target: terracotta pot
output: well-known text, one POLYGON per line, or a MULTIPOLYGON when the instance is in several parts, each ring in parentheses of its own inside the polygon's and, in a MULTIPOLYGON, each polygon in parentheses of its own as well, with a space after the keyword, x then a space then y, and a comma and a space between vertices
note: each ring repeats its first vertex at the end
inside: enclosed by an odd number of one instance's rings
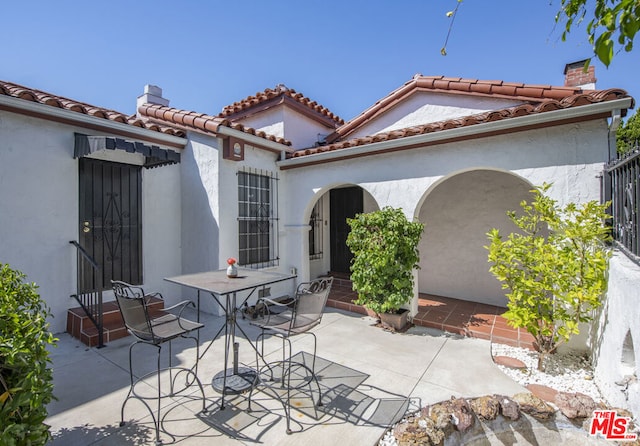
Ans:
POLYGON ((408 324, 408 320, 409 312, 407 309, 400 309, 398 313, 380 313, 379 316, 382 323, 387 325, 391 327, 397 331, 401 330, 408 324))

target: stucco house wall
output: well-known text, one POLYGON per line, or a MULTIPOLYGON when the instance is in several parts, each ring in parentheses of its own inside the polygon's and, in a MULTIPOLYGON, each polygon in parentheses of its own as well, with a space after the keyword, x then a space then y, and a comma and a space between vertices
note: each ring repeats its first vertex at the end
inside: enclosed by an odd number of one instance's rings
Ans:
MULTIPOLYGON (((0 260, 25 273, 28 281, 37 283, 42 297, 51 308, 53 318, 50 322, 52 332, 56 333, 65 331, 67 310, 78 305, 71 296, 76 292, 75 262, 76 250, 69 242, 78 239, 79 223, 79 173, 78 160, 73 158, 74 144, 74 132, 87 133, 83 128, 6 112, 0 112, 0 185, 0 238, 2 249, 0 260)), ((177 166, 166 166, 142 170, 143 193, 143 271, 144 285, 161 292, 169 291, 162 278, 180 271, 180 195, 179 170, 177 166)), ((169 293, 169 303, 174 297, 169 293)), ((109 300, 109 292, 104 299, 109 300)))
POLYGON ((274 107, 257 114, 238 120, 244 125, 277 137, 281 137, 291 142, 293 147, 312 147, 333 130, 324 125, 285 106, 280 106, 274 107))
POLYGON ((482 98, 435 93, 417 92, 385 113, 372 119, 363 125, 349 136, 355 138, 428 123, 443 121, 460 117, 472 115, 492 110, 502 109, 518 105, 522 103, 514 100, 482 98))
MULTIPOLYGON (((297 187, 288 188, 282 199, 287 205, 284 217, 288 228, 308 227, 309 213, 319 194, 346 184, 360 185, 370 195, 379 208, 389 206, 402 208, 408 217, 426 223, 424 240, 421 246, 421 268, 418 272, 419 292, 453 296, 492 304, 505 305, 504 292, 497 281, 489 274, 485 246, 486 236, 496 215, 507 226, 506 212, 518 207, 519 202, 531 187, 546 182, 555 184, 549 194, 561 204, 600 199, 600 183, 598 177, 607 155, 606 127, 602 122, 592 121, 587 123, 565 125, 462 142, 395 152, 388 154, 336 161, 302 168, 285 170, 287 183, 297 187), (504 188, 518 186, 516 195, 504 193, 487 208, 480 203, 471 203, 476 207, 458 206, 455 194, 463 198, 466 186, 468 194, 478 193, 477 184, 470 182, 456 185, 453 179, 466 172, 489 172, 490 178, 504 188), (437 190, 446 191, 444 199, 430 200, 430 194, 437 190), (464 230, 466 249, 458 240, 464 230), (468 213, 482 211, 482 218, 468 213), (440 219, 431 219, 430 215, 445 216, 440 219), (455 289, 450 278, 456 276, 455 289), (458 225, 457 231, 449 219, 458 225)), ((288 251, 291 263, 298 264, 303 272, 310 275, 312 270, 307 270, 306 234, 301 233, 288 251)))
POLYGON ((26 281, 37 283, 42 298, 49 304, 52 312, 51 329, 55 332, 65 331, 66 311, 73 304, 70 296, 74 291, 75 279, 71 274, 75 260, 73 248, 68 241, 77 239, 78 223, 78 173, 77 160, 73 159, 74 130, 62 125, 0 111, 0 176, 0 237, 2 245, 0 261, 27 274, 26 281))
POLYGON ((615 407, 627 408, 635 414, 640 414, 640 383, 637 378, 640 370, 640 305, 638 305, 640 277, 640 266, 634 263, 618 250, 610 261, 608 288, 604 305, 596 322, 593 339, 593 345, 595 369, 595 380, 604 397, 615 407))

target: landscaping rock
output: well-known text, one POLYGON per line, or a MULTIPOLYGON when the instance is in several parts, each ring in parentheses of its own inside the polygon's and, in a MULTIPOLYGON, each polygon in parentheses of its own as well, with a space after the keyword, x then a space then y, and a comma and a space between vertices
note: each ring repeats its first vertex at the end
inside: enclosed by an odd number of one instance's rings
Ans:
POLYGON ((410 417, 405 423, 400 424, 394 429, 394 433, 398 446, 436 446, 441 445, 445 437, 444 432, 436 427, 435 423, 430 419, 423 416, 410 417))
POLYGON ((449 401, 445 401, 429 406, 427 413, 428 418, 432 420, 437 428, 442 430, 446 432, 451 430, 452 426, 451 421, 451 409, 449 406, 449 401))
POLYGON ((513 421, 520 419, 520 409, 518 403, 512 399, 506 396, 500 395, 494 395, 499 402, 500 406, 500 413, 506 418, 513 421))
POLYGON ((474 425, 475 421, 474 414, 468 402, 463 398, 458 398, 450 401, 451 409, 451 415, 452 423, 458 431, 465 432, 474 425))
POLYGON ((480 419, 489 421, 496 419, 500 411, 500 403, 498 399, 494 396, 481 396, 483 397, 476 398, 470 401, 471 408, 480 419))
POLYGON ((587 395, 580 393, 559 392, 556 396, 554 402, 561 412, 569 419, 582 418, 590 417, 597 406, 594 400, 587 395))
POLYGON ((513 400, 519 404, 521 411, 530 415, 539 420, 543 421, 551 419, 555 413, 555 409, 545 402, 545 401, 531 393, 527 392, 525 393, 520 393, 513 396, 513 400))

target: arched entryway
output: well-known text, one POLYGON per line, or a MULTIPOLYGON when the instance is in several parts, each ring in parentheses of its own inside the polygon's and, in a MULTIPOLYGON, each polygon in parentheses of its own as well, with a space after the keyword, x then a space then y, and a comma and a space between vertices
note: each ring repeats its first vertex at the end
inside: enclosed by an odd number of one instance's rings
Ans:
POLYGON ((506 234, 516 229, 507 216, 507 211, 520 209, 520 201, 530 199, 532 186, 524 179, 508 172, 482 169, 455 174, 441 180, 426 193, 418 214, 419 220, 425 224, 425 231, 419 247, 421 256, 418 285, 420 293, 449 297, 505 307, 507 301, 500 284, 489 271, 486 246, 488 242, 486 234, 493 228, 498 228, 506 234))
POLYGON ((350 184, 346 185, 335 186, 317 195, 308 210, 310 231, 308 239, 309 267, 310 277, 314 278, 329 273, 340 276, 349 277, 352 254, 346 245, 346 238, 350 230, 346 220, 361 212, 371 212, 378 209, 378 205, 373 197, 364 189, 359 186, 350 184))

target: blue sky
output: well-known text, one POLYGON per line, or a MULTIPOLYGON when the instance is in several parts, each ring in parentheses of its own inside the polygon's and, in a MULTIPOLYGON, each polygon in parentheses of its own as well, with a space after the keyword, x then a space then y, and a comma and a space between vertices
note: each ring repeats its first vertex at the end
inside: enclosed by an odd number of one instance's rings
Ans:
MULTIPOLYGON (((440 54, 450 22, 445 13, 455 8, 456 0, 341 0, 242 1, 192 0, 175 1, 153 0, 81 0, 27 0, 3 2, 0 38, 3 44, 0 72, 1 79, 130 114, 135 112, 135 101, 147 83, 160 86, 173 107, 217 115, 224 106, 282 83, 323 105, 347 121, 413 77, 416 73, 525 83, 562 85, 564 64, 591 57, 584 24, 574 29, 566 43, 561 41, 561 27, 554 22, 560 0, 463 0, 447 46, 447 57, 440 54)), ((640 48, 634 53, 618 53, 609 69, 594 60, 598 89, 623 88, 640 101, 640 48)))

